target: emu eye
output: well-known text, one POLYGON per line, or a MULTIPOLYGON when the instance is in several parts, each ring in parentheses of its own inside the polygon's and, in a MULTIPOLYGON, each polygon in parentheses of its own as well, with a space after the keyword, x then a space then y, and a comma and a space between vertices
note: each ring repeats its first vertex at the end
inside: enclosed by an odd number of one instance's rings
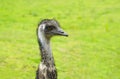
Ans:
POLYGON ((52 26, 47 26, 45 29, 48 31, 50 31, 54 29, 56 27, 52 26))

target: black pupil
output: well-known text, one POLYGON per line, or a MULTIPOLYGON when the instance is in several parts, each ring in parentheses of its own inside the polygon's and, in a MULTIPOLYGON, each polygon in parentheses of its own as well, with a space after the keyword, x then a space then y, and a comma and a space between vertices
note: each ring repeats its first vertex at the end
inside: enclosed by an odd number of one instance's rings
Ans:
POLYGON ((54 29, 54 27, 52 26, 47 26, 46 29, 49 30, 49 31, 54 29))

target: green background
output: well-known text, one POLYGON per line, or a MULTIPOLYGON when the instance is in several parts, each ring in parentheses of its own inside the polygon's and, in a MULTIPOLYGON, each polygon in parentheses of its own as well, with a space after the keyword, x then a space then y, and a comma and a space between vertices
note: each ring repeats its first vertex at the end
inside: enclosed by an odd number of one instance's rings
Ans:
POLYGON ((40 21, 41 20, 45 18, 53 18, 57 19, 60 23, 61 27, 69 34, 69 38, 63 37, 55 37, 51 40, 52 44, 52 49, 54 56, 55 61, 58 72, 58 79, 120 79, 120 0, 0 0, 0 79, 35 79, 35 75, 38 65, 40 62, 39 48, 37 43, 36 30, 37 26, 40 21))

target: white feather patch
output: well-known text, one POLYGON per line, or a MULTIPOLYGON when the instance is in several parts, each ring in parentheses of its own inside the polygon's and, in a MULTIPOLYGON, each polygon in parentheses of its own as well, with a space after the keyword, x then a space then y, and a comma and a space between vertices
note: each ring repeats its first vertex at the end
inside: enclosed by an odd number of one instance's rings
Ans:
POLYGON ((38 28, 38 35, 39 39, 43 42, 45 39, 44 38, 44 34, 45 24, 41 24, 38 28))
POLYGON ((46 64, 45 66, 42 62, 39 66, 40 70, 42 70, 46 69, 46 64))
POLYGON ((39 27, 39 29, 44 30, 45 28, 45 24, 41 24, 39 27))

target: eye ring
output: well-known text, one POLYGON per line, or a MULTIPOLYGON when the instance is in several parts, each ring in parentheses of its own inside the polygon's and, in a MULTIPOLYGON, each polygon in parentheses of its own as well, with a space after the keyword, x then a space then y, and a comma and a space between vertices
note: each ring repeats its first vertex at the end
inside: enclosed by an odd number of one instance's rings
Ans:
POLYGON ((45 29, 48 31, 50 31, 54 29, 56 27, 52 26, 47 26, 45 29))

